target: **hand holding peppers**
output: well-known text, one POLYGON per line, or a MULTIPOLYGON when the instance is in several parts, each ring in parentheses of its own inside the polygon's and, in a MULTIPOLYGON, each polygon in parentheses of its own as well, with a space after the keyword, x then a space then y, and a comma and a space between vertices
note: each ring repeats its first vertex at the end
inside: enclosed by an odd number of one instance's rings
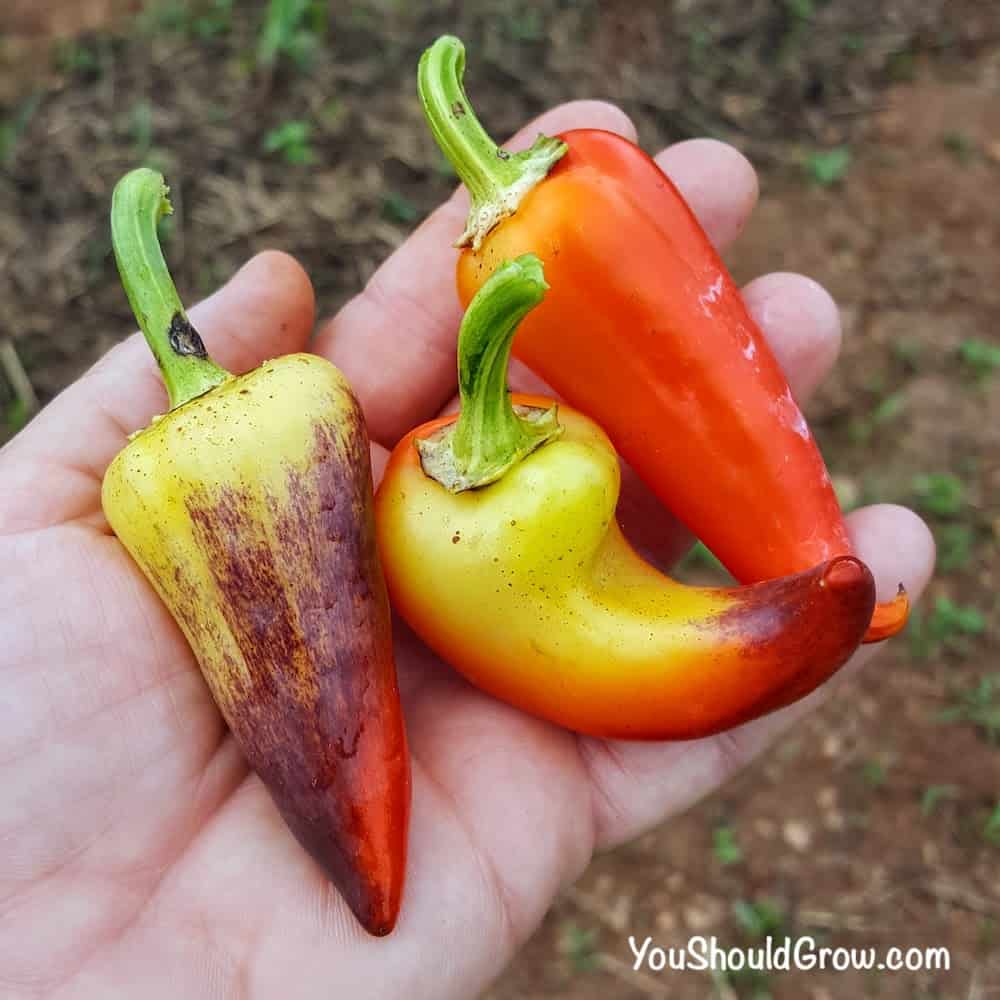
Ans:
MULTIPOLYGON (((353 997, 359 985, 386 1000, 461 1000, 485 988, 549 907, 558 888, 577 877, 594 849, 607 850, 690 806, 785 730, 793 714, 770 715, 722 739, 679 744, 600 743, 530 718, 460 682, 404 629, 395 637, 415 766, 411 877, 403 919, 387 939, 364 939, 312 864, 283 830, 259 782, 249 781, 180 633, 100 516, 100 476, 128 429, 145 425, 161 405, 159 381, 141 366, 146 346, 132 338, 61 394, 0 453, 0 563, 18 570, 0 574, 0 837, 0 878, 7 894, 0 940, 5 977, 55 990, 107 994, 194 996, 209 976, 220 992, 280 992, 296 981, 353 997)), ((453 258, 440 234, 456 228, 450 209, 408 241, 380 276, 381 295, 356 299, 336 320, 337 337, 319 342, 362 393, 373 435, 387 440, 386 415, 412 412, 411 426, 437 413, 454 377, 453 258), (406 352, 400 350, 400 309, 410 304, 401 279, 418 275, 424 308, 408 314, 406 352)), ((240 372, 266 358, 305 348, 312 327, 311 294, 302 271, 282 255, 267 253, 190 314, 216 357, 240 372)), ((885 507, 851 514, 853 536, 866 563, 918 594, 930 568, 930 537, 915 518, 885 507)), ((713 145, 666 154, 711 179, 698 205, 730 230, 745 178, 713 145)), ((621 127, 621 114, 588 102, 552 112, 530 134, 594 125, 621 127)), ((794 309, 772 309, 765 327, 773 342, 790 339, 786 318, 794 309)), ((783 304, 796 301, 796 282, 777 277, 772 294, 783 304)), ((806 327, 798 338, 816 345, 821 332, 806 327)), ((387 453, 374 445, 377 469, 387 453)))
POLYGON ((861 641, 874 605, 874 584, 868 569, 853 556, 841 556, 794 576, 737 589, 711 590, 682 586, 662 576, 637 556, 616 527, 619 463, 607 437, 585 416, 547 400, 509 396, 506 383, 510 346, 519 323, 543 299, 545 285, 539 260, 528 255, 497 269, 469 305, 459 336, 460 417, 436 420, 408 434, 394 451, 375 499, 379 546, 393 605, 430 646, 481 688, 519 707, 578 732, 600 737, 657 739, 701 737, 731 727, 807 694, 840 667, 861 641))

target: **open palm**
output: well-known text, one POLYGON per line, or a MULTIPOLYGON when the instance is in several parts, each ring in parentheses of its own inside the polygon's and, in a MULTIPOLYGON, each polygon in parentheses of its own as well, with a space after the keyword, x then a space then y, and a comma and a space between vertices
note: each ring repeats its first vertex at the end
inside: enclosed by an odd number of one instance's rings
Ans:
MULTIPOLYGON (((218 714, 183 636, 104 522, 99 499, 102 473, 129 434, 165 408, 165 395, 143 341, 132 336, 59 397, 0 456, 0 993, 27 996, 215 997, 470 998, 484 987, 537 925, 559 888, 579 875, 595 850, 627 839, 704 795, 750 758, 817 698, 710 740, 673 744, 625 744, 583 739, 524 715, 472 689, 397 625, 397 660, 413 760, 414 792, 408 884, 398 928, 388 939, 370 939, 284 826, 261 783, 249 772, 218 714)), ((313 347, 337 363, 354 385, 370 422, 376 478, 395 439, 445 405, 455 389, 454 339, 460 315, 449 243, 460 230, 465 204, 459 194, 432 216, 342 313, 322 327, 313 347)), ((265 358, 304 348, 313 329, 313 296, 308 280, 291 258, 270 252, 254 259, 227 286, 191 313, 214 357, 231 370, 244 371, 265 358)), ((836 311, 825 292, 803 277, 771 274, 745 289, 748 303, 778 352, 799 399, 806 397, 834 361, 840 339, 836 311)), ((696 141, 673 147, 658 156, 719 246, 734 239, 752 208, 757 183, 741 156, 716 142, 696 141)), ((925 584, 934 555, 927 531, 911 513, 881 506, 853 514, 851 532, 885 599, 901 579, 914 596, 925 584)), ((628 476, 620 513, 630 534, 648 553, 665 562, 684 545, 684 535, 628 476)), ((553 111, 522 136, 594 125, 633 135, 627 119, 608 105, 582 101, 553 111)))

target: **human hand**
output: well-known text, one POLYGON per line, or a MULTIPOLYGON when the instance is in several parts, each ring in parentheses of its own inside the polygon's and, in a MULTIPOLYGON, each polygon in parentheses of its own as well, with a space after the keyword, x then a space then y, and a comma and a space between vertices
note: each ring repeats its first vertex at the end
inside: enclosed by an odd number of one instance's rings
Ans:
MULTIPOLYGON (((0 989, 19 995, 190 997, 225 994, 448 1000, 474 996, 507 962, 541 919, 559 889, 582 873, 594 850, 626 841, 712 790, 824 695, 710 739, 676 744, 611 743, 575 736, 510 708, 469 687, 398 624, 397 659, 413 762, 413 803, 408 884, 397 929, 386 939, 367 938, 324 876, 295 841, 227 733, 181 633, 104 522, 100 507, 100 476, 129 434, 165 408, 165 393, 143 342, 133 336, 61 395, 0 456, 0 788, 0 989)), ((460 194, 432 216, 341 314, 323 326, 313 348, 330 357, 353 383, 370 421, 376 477, 396 439, 445 405, 455 389, 454 338, 460 316, 450 244, 465 218, 460 194)), ((218 363, 236 372, 306 345, 313 326, 313 291, 299 266, 282 254, 263 254, 191 314, 218 363)), ((833 302, 816 284, 794 275, 770 275, 748 285, 745 297, 803 401, 830 369, 839 347, 839 326, 833 302)), ((658 156, 720 247, 735 239, 754 203, 757 183, 745 159, 718 143, 700 141, 675 145, 658 156)), ((850 516, 853 539, 888 597, 901 579, 916 598, 930 573, 934 550, 925 526, 910 512, 882 505, 850 516)), ((626 477, 621 510, 627 529, 647 553, 666 561, 685 545, 685 536, 633 480, 626 477)), ((627 120, 610 106, 580 101, 547 114, 519 137, 583 126, 605 127, 635 137, 627 120)), ((525 371, 513 372, 515 388, 538 388, 525 371)), ((852 668, 871 657, 871 647, 856 655, 852 668)))

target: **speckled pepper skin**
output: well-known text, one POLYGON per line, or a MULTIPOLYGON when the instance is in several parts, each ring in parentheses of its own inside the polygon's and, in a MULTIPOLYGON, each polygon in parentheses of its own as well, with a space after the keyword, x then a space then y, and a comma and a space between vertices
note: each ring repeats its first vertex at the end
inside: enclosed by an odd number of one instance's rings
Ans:
MULTIPOLYGON (((456 418, 445 417, 412 431, 395 447, 375 499, 380 554, 394 607, 425 642, 478 687, 524 710, 578 732, 605 738, 688 739, 719 732, 804 696, 833 674, 859 645, 875 602, 874 581, 867 567, 853 556, 841 556, 795 575, 742 588, 711 589, 684 586, 662 575, 636 555, 613 519, 619 491, 619 460, 609 440, 591 420, 561 404, 557 415, 565 433, 512 466, 499 481, 454 495, 425 473, 414 440, 432 438, 456 418)), ((552 400, 515 395, 517 405, 550 408, 552 400)))
POLYGON ((327 872, 363 925, 373 934, 387 934, 396 922, 404 880, 410 795, 409 759, 393 660, 388 602, 375 544, 368 434, 357 402, 339 371, 320 357, 300 353, 271 361, 171 411, 136 436, 111 464, 104 479, 102 501, 109 523, 179 623, 195 654, 215 700, 252 768, 262 779, 295 836, 327 872))

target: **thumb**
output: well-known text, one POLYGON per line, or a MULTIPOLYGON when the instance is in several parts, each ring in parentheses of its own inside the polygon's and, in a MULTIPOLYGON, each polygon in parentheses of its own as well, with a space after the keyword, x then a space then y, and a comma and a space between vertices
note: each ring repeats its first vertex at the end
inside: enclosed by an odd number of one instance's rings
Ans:
MULTIPOLYGON (((155 363, 141 335, 134 334, 113 349, 44 409, 0 454, 0 532, 43 527, 90 512, 98 499, 101 479, 109 462, 126 443, 128 434, 145 426, 155 414, 167 410, 167 396, 155 363)), ((315 298, 308 276, 292 256, 269 250, 251 259, 225 286, 189 312, 214 361, 239 374, 263 360, 305 348, 314 323, 315 298)))

